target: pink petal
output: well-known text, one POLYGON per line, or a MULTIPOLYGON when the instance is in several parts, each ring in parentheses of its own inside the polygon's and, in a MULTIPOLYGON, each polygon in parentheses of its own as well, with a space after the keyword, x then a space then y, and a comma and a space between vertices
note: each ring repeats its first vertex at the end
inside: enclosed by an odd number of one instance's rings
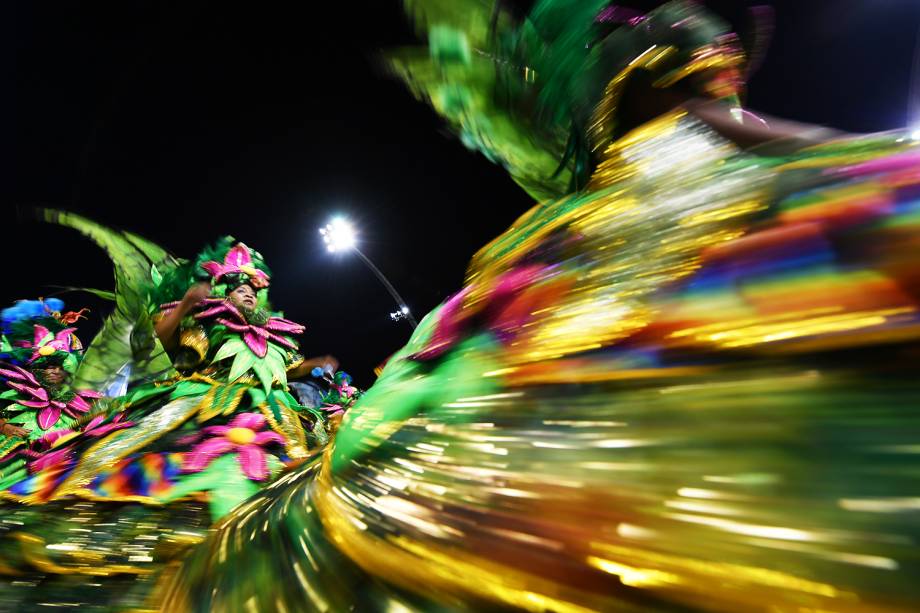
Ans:
POLYGON ((224 274, 224 266, 218 262, 212 261, 201 264, 201 268, 205 270, 212 277, 216 278, 224 274))
POLYGON ((210 435, 221 436, 225 435, 227 431, 230 431, 230 426, 222 425, 218 425, 216 426, 210 426, 203 429, 203 432, 210 435))
POLYGON ((224 300, 223 303, 225 307, 227 312, 233 315, 241 322, 246 323, 246 320, 241 311, 239 311, 233 303, 228 300, 224 300))
POLYGON ((267 350, 267 342, 265 338, 252 332, 252 327, 248 331, 243 334, 243 339, 247 346, 259 357, 265 357, 267 350))
POLYGON ((113 431, 133 427, 136 422, 128 421, 119 423, 114 421, 96 429, 91 432, 85 432, 86 435, 93 437, 101 437, 113 431))
POLYGON ((234 428, 238 427, 243 428, 247 428, 256 431, 261 430, 265 424, 265 420, 264 416, 258 413, 240 413, 229 423, 230 428, 234 428))
POLYGON ((284 437, 273 431, 264 431, 258 433, 255 437, 252 444, 262 446, 271 442, 283 444, 285 441, 284 437))
POLYGON ((222 438, 213 438, 203 442, 195 447, 192 451, 185 455, 182 468, 183 472, 198 472, 204 469, 216 458, 234 449, 236 445, 226 439, 222 438))
POLYGON ((41 325, 37 325, 33 327, 34 335, 33 346, 37 346, 40 341, 46 336, 50 334, 50 331, 45 327, 41 325))
POLYGON ((81 390, 76 393, 84 398, 98 399, 103 397, 103 394, 99 392, 90 390, 81 390))
POLYGON ((83 412, 88 412, 92 407, 78 394, 73 396, 73 397, 67 404, 68 407, 76 411, 83 412))
POLYGON ((74 430, 67 428, 64 429, 56 430, 46 433, 36 442, 41 447, 49 447, 53 446, 54 442, 63 437, 73 434, 74 430))
POLYGON ((197 442, 201 436, 201 432, 196 432, 183 436, 176 440, 176 443, 181 446, 191 445, 197 442))
POLYGON ((31 372, 19 366, 13 367, 20 373, 27 382, 38 387, 42 386, 31 372))
POLYGON ((50 468, 60 464, 68 463, 72 460, 70 448, 63 449, 47 453, 43 455, 29 465, 29 470, 33 472, 38 472, 47 468, 50 468))
POLYGON ((49 407, 50 403, 46 400, 34 400, 30 401, 26 400, 18 400, 17 404, 31 408, 39 409, 49 407))
POLYGON ((259 481, 265 480, 268 476, 268 472, 266 459, 266 455, 262 449, 256 445, 248 444, 240 447, 237 455, 237 459, 243 472, 249 479, 259 481))
POLYGON ((212 316, 216 314, 223 313, 227 311, 225 304, 222 303, 211 307, 195 315, 195 319, 200 319, 212 316))
POLYGON ((39 427, 43 430, 47 430, 59 420, 61 413, 61 408, 50 406, 40 411, 37 419, 39 427))
POLYGON ((218 318, 217 323, 224 325, 229 329, 241 333, 249 330, 250 326, 247 324, 241 324, 232 322, 224 318, 218 318))
POLYGON ((280 345, 293 349, 297 349, 297 345, 285 338, 276 334, 270 333, 268 338, 280 345))
POLYGON ((105 421, 105 416, 99 415, 89 421, 85 427, 84 426, 84 431, 88 431, 92 430, 99 425, 105 421))
POLYGON ((21 374, 16 371, 12 370, 7 370, 0 367, 0 375, 14 380, 24 380, 21 374))
POLYGON ((285 332, 300 333, 304 331, 304 326, 295 322, 281 318, 271 317, 268 321, 265 327, 269 330, 285 332))
POLYGON ((70 328, 66 328, 58 332, 51 344, 57 348, 64 351, 69 351, 71 348, 72 335, 76 330, 76 328, 72 327, 70 328))
POLYGON ((414 359, 427 360, 440 356, 458 341, 464 322, 464 312, 463 305, 467 296, 474 289, 473 285, 469 285, 447 301, 441 310, 432 335, 425 348, 421 351, 411 356, 414 359))
POLYGON ((28 394, 34 398, 46 401, 48 400, 48 395, 46 390, 42 386, 32 387, 10 381, 6 383, 15 390, 28 394))
POLYGON ((229 250, 223 263, 238 269, 240 267, 246 265, 251 265, 252 261, 248 248, 242 243, 239 243, 229 250))

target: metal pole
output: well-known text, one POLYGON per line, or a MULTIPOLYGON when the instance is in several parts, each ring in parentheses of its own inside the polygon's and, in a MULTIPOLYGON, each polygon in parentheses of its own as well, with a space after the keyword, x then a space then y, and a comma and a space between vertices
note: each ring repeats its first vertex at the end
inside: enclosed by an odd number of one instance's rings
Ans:
MULTIPOLYGON (((350 247, 374 273, 397 303, 400 309, 405 308, 409 310, 405 302, 385 276, 372 262, 369 258, 362 253, 357 247, 350 247)), ((417 323, 411 313, 405 313, 405 317, 413 329, 417 328, 417 323)))

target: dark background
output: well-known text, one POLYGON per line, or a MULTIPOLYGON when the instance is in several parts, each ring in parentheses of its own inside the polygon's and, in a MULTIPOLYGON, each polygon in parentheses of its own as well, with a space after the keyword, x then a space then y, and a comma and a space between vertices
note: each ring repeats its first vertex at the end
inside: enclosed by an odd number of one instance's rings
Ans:
MULTIPOLYGON (((373 379, 372 369, 408 339, 408 324, 391 322, 388 313, 396 307, 371 273, 354 257, 334 258, 324 252, 317 229, 336 213, 348 214, 359 228, 362 249, 389 277, 419 317, 460 286, 468 257, 532 204, 504 173, 445 133, 437 117, 376 67, 380 50, 414 41, 397 1, 249 3, 187 1, 53 2, 23 0, 4 3, 0 11, 3 42, 2 159, 0 198, 4 208, 1 304, 48 294, 52 284, 111 288, 111 267, 98 249, 72 231, 31 222, 16 213, 16 206, 38 204, 77 211, 102 222, 142 234, 180 256, 193 257, 204 243, 228 233, 261 251, 273 269, 272 300, 288 317, 308 325, 302 348, 307 355, 333 353, 364 386, 373 379)), ((920 19, 920 3, 904 0, 790 0, 775 2, 777 25, 770 54, 750 86, 748 105, 765 112, 854 131, 878 131, 906 126, 912 57, 920 19)), ((81 334, 87 342, 107 309, 103 302, 81 295, 63 296, 70 307, 89 305, 94 309, 81 334)))

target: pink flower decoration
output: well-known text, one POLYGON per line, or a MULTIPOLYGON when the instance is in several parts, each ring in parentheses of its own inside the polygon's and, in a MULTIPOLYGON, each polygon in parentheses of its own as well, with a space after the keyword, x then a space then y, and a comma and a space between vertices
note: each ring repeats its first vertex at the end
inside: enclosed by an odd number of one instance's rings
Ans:
MULTIPOLYGON (((73 453, 70 447, 42 453, 35 460, 28 464, 28 468, 30 472, 35 473, 55 466, 68 464, 73 461, 73 453)), ((29 455, 30 452, 25 452, 25 455, 29 455)))
POLYGON ((14 401, 18 404, 39 411, 37 419, 39 427, 43 430, 47 430, 57 423, 60 418, 62 412, 72 417, 76 417, 78 413, 87 413, 91 407, 89 400, 100 398, 102 394, 88 390, 75 391, 73 397, 66 402, 52 399, 46 389, 40 385, 33 375, 21 367, 13 366, 14 370, 0 369, 0 374, 9 378, 7 385, 25 395, 28 399, 14 401))
POLYGON ((182 469, 185 472, 201 472, 215 459, 228 453, 236 452, 239 464, 244 474, 251 480, 262 481, 269 476, 264 446, 270 443, 284 443, 284 437, 270 430, 262 431, 266 419, 259 413, 243 413, 238 415, 227 425, 205 427, 203 432, 214 436, 196 445, 185 457, 182 469))
POLYGON ((33 352, 28 361, 29 363, 33 362, 39 358, 51 355, 57 351, 69 352, 73 349, 72 340, 72 334, 77 328, 67 328, 60 331, 52 336, 48 329, 40 325, 36 325, 34 328, 33 352))
POLYGON ((254 267, 249 248, 244 243, 239 243, 228 251, 223 263, 209 261, 201 265, 216 281, 226 274, 246 274, 249 278, 252 285, 257 288, 269 287, 269 276, 264 272, 254 267))
POLYGON ((94 438, 101 437, 111 432, 135 426, 135 422, 124 420, 126 414, 122 412, 116 415, 109 423, 103 423, 107 418, 103 415, 99 415, 90 420, 82 430, 82 434, 94 438))
POLYGON ((260 357, 264 357, 267 352, 267 342, 271 341, 288 348, 296 350, 297 346, 280 334, 301 334, 304 330, 304 326, 282 318, 272 317, 262 326, 249 323, 244 316, 228 299, 206 299, 203 304, 210 305, 205 310, 195 315, 196 319, 218 316, 216 321, 231 330, 240 333, 243 340, 253 353, 260 357))
POLYGON ((466 287, 447 301, 441 309, 432 335, 425 348, 411 356, 412 359, 425 361, 438 358, 456 345, 466 332, 476 316, 481 316, 483 326, 506 342, 514 338, 522 329, 532 314, 529 310, 508 309, 521 295, 540 281, 546 279, 550 272, 550 266, 530 265, 503 273, 493 281, 480 305, 488 305, 471 309, 465 308, 466 299, 475 288, 472 284, 466 287))
POLYGON ((320 408, 321 410, 327 412, 331 416, 339 415, 344 414, 345 410, 341 405, 337 404, 328 404, 320 408))

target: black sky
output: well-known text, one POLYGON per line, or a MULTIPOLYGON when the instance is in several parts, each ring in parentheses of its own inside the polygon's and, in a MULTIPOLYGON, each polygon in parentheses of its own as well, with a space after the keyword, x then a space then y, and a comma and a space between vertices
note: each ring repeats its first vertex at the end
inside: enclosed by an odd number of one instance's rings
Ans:
MULTIPOLYGON (((48 284, 112 287, 111 269, 101 251, 71 231, 16 219, 15 205, 40 204, 76 211, 113 226, 135 231, 188 258, 223 233, 232 235, 261 251, 274 271, 271 300, 291 318, 308 325, 303 344, 305 354, 334 353, 362 384, 372 380, 372 368, 407 340, 408 326, 390 321, 391 298, 357 259, 328 257, 316 231, 334 213, 348 214, 360 228, 363 250, 386 273, 419 317, 460 286, 467 258, 529 207, 529 199, 497 168, 446 134, 436 116, 375 67, 380 50, 414 40, 397 1, 248 3, 187 1, 55 2, 15 0, 0 7, 4 50, 3 151, 0 192, 3 204, 4 276, 0 304, 48 293, 48 284)), ((854 131, 877 131, 905 126, 913 49, 920 22, 920 4, 906 0, 787 0, 773 3, 779 16, 771 54, 752 82, 748 101, 752 109, 854 131)), ((71 295, 68 306, 93 305, 92 331, 106 307, 94 299, 71 295)))

